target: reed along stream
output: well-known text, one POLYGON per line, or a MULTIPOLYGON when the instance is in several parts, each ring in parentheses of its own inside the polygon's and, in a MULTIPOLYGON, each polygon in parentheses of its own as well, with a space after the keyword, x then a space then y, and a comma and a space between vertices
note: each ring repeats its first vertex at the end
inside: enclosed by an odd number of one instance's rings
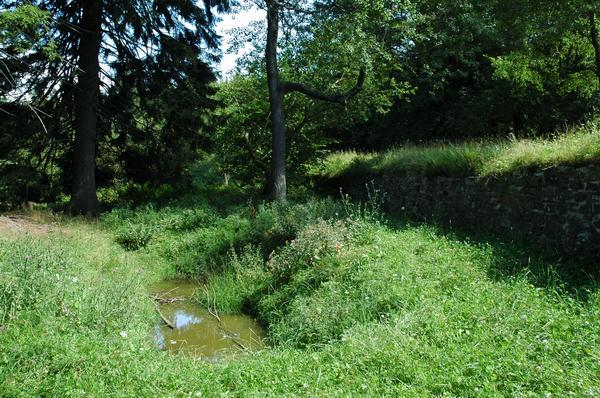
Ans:
POLYGON ((202 286, 189 280, 167 280, 154 285, 150 288, 150 293, 163 320, 155 327, 154 338, 157 345, 160 349, 206 359, 214 362, 225 356, 249 350, 258 350, 264 346, 265 332, 256 320, 246 315, 230 315, 211 313, 192 298, 197 290, 202 291, 202 286))

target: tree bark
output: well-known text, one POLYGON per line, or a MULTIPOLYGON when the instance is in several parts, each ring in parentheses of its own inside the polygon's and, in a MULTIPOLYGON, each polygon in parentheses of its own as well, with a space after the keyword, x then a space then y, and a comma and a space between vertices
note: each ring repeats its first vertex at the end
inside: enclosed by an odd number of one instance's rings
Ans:
POLYGON ((267 33, 266 60, 272 128, 272 152, 271 175, 271 186, 273 198, 279 202, 285 202, 287 194, 286 173, 286 133, 284 103, 284 93, 281 87, 279 76, 277 56, 277 52, 279 29, 280 6, 277 0, 267 0, 267 33))
POLYGON ((75 127, 75 142, 73 162, 73 170, 72 193, 70 205, 70 213, 75 214, 93 216, 98 214, 99 208, 96 191, 96 149, 97 127, 97 113, 100 81, 99 76, 100 69, 99 60, 99 55, 102 38, 101 34, 102 14, 102 0, 85 0, 80 28, 80 32, 77 87, 76 92, 75 127))
POLYGON ((595 54, 595 58, 596 74, 600 84, 600 41, 597 27, 596 22, 596 16, 595 11, 590 11, 589 13, 590 33, 591 39, 595 54))

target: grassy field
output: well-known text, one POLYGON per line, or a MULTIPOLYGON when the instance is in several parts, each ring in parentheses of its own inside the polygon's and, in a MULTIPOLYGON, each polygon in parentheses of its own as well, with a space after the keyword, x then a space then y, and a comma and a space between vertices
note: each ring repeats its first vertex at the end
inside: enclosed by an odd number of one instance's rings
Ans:
POLYGON ((461 238, 429 226, 385 221, 375 205, 360 206, 318 199, 287 206, 226 203, 226 192, 219 193, 219 207, 204 200, 194 200, 159 209, 149 206, 135 210, 115 210, 95 222, 40 216, 15 228, 0 228, 0 397, 55 396, 59 397, 336 396, 466 397, 600 397, 600 293, 592 280, 574 285, 559 276, 558 266, 532 258, 522 249, 498 242, 461 238), (267 326, 269 348, 212 365, 203 361, 156 351, 150 333, 158 318, 144 289, 152 282, 178 275, 204 279, 220 312, 250 311, 267 326))
POLYGON ((506 174, 523 168, 540 168, 558 165, 581 165, 600 162, 600 131, 598 125, 590 123, 577 128, 573 128, 547 139, 467 142, 455 145, 444 143, 422 146, 408 145, 381 153, 361 153, 353 151, 332 153, 313 173, 328 178, 343 176, 366 175, 393 173, 404 174, 442 176, 476 176, 483 177, 506 174))

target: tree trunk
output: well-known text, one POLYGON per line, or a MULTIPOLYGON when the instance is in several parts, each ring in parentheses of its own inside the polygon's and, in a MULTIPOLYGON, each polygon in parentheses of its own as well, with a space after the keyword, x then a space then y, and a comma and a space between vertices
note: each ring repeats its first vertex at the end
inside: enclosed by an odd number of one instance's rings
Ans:
POLYGON ((596 74, 600 84, 600 42, 596 22, 596 18, 595 11, 590 11, 589 13, 590 33, 591 39, 595 54, 595 58, 596 74))
POLYGON ((267 75, 269 90, 269 94, 272 128, 272 140, 271 189, 274 199, 279 202, 285 202, 287 193, 286 178, 286 133, 284 103, 284 93, 280 83, 277 58, 277 51, 279 28, 279 17, 280 7, 276 0, 267 0, 267 21, 268 19, 266 54, 267 75))
POLYGON ((267 23, 266 64, 272 127, 272 151, 271 178, 267 180, 274 199, 279 202, 285 202, 287 193, 286 178, 286 158, 287 154, 286 145, 286 120, 284 108, 284 97, 287 92, 298 92, 314 99, 337 103, 344 105, 361 91, 365 80, 366 72, 365 68, 361 67, 356 85, 347 92, 340 94, 326 93, 312 88, 300 83, 281 81, 279 75, 277 54, 280 13, 285 4, 279 0, 265 0, 267 8, 267 23))
POLYGON ((77 90, 76 90, 75 129, 75 145, 74 150, 72 192, 70 210, 71 214, 97 215, 99 211, 99 206, 96 193, 96 182, 95 177, 96 165, 97 112, 99 92, 99 74, 100 70, 99 55, 101 43, 102 5, 102 0, 85 0, 81 23, 79 27, 80 31, 77 90))

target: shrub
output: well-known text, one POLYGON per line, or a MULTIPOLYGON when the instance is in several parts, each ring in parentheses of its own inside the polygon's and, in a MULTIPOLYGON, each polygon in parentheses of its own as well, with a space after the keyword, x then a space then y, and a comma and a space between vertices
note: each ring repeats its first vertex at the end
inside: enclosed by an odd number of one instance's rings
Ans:
POLYGON ((276 249, 284 245, 295 238, 299 232, 307 226, 316 222, 320 219, 328 220, 337 217, 341 212, 341 206, 337 203, 330 199, 317 200, 313 199, 304 203, 296 204, 283 204, 276 203, 264 204, 259 207, 256 217, 252 223, 252 229, 250 238, 251 242, 262 247, 264 253, 268 255, 276 249))
POLYGON ((177 272, 182 275, 194 277, 206 277, 209 272, 221 272, 228 252, 232 248, 239 249, 247 244, 250 227, 250 221, 237 215, 233 215, 215 222, 212 226, 198 229, 184 235, 168 238, 162 245, 163 255, 173 261, 177 272))
POLYGON ((152 228, 143 224, 135 224, 129 223, 126 227, 122 227, 116 234, 115 241, 125 249, 130 251, 134 251, 146 247, 152 238, 153 234, 152 228))
POLYGON ((156 222, 161 229, 166 229, 171 231, 180 232, 192 231, 196 229, 213 225, 218 221, 218 216, 209 210, 204 208, 192 209, 174 209, 166 208, 160 210, 160 219, 156 222))
POLYGON ((320 220, 316 223, 308 226, 288 245, 284 247, 269 260, 267 267, 274 276, 276 284, 281 285, 287 283, 290 279, 292 275, 303 269, 315 267, 325 256, 339 254, 346 243, 347 231, 343 222, 339 221, 333 222, 320 220))
POLYGON ((308 226, 299 233, 298 237, 272 256, 266 266, 270 274, 268 289, 253 297, 253 304, 257 309, 261 319, 266 323, 275 327, 285 319, 294 300, 300 300, 309 296, 323 284, 332 278, 338 270, 342 253, 347 250, 347 239, 348 231, 343 221, 325 221, 321 220, 316 223, 308 226))

